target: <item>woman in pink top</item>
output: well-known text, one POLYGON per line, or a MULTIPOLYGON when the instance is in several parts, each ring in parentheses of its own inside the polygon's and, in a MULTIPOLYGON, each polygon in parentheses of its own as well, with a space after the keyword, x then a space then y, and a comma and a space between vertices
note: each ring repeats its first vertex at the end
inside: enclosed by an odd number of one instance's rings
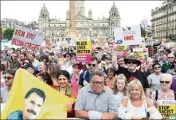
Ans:
POLYGON ((82 65, 77 63, 78 64, 74 64, 73 67, 73 73, 71 79, 71 86, 72 96, 76 98, 78 94, 78 85, 79 87, 78 82, 79 76, 80 74, 79 73, 82 68, 82 65))

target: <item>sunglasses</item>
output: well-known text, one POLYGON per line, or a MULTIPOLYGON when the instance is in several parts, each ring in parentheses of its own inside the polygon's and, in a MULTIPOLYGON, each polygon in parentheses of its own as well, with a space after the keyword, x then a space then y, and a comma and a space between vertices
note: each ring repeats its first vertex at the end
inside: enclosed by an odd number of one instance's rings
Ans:
POLYGON ((8 76, 7 78, 6 76, 3 78, 9 80, 13 78, 13 77, 8 76))
POLYGON ((88 64, 88 66, 96 67, 95 66, 97 65, 95 64, 88 64))
POLYGON ((127 64, 136 64, 136 62, 134 61, 128 61, 127 64))
POLYGON ((160 69, 162 67, 154 67, 154 69, 160 69))
POLYGON ((168 59, 173 59, 175 57, 168 57, 168 59))
POLYGON ((163 83, 167 83, 166 84, 170 83, 170 81, 161 81, 159 82, 163 84, 163 83))

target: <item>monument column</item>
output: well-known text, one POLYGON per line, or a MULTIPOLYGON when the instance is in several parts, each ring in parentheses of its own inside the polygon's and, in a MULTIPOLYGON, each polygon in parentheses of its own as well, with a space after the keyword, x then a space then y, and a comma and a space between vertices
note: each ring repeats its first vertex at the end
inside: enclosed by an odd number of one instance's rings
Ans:
POLYGON ((70 15, 69 16, 70 20, 70 24, 69 28, 70 26, 68 33, 67 34, 67 38, 73 38, 71 39, 76 40, 77 36, 78 38, 78 33, 75 29, 75 0, 70 0, 69 3, 69 9, 70 15))

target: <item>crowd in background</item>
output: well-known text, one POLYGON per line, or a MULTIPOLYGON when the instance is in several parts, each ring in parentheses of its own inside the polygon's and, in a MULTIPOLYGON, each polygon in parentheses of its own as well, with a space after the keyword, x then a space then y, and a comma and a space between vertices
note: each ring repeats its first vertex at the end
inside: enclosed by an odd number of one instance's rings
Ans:
POLYGON ((157 100, 176 100, 176 57, 174 51, 161 47, 153 58, 148 57, 142 61, 138 60, 132 53, 132 49, 129 49, 127 56, 123 57, 118 55, 117 45, 114 45, 111 49, 107 48, 103 49, 98 47, 92 49, 92 54, 91 63, 78 62, 76 55, 76 51, 75 47, 71 47, 64 49, 55 49, 58 47, 41 47, 40 50, 33 50, 21 48, 16 49, 7 47, 1 51, 1 94, 0 98, 2 103, 6 102, 8 94, 12 86, 16 70, 23 68, 33 75, 53 88, 67 96, 76 98, 76 102, 73 104, 68 104, 67 107, 68 117, 76 117, 86 119, 140 119, 144 118, 159 119, 163 118, 156 108, 157 104, 157 100))

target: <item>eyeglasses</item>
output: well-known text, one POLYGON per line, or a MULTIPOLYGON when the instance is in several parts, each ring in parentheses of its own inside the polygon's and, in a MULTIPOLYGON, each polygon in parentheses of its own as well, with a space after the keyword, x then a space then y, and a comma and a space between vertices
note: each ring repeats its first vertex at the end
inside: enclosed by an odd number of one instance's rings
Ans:
POLYGON ((162 67, 154 67, 154 69, 160 69, 162 67))
POLYGON ((95 64, 88 64, 88 66, 92 66, 95 67, 97 65, 95 64))
POLYGON ((170 83, 170 81, 161 81, 159 82, 163 84, 163 83, 167 83, 166 84, 170 83))
POLYGON ((13 78, 13 77, 8 76, 7 78, 6 76, 3 78, 9 80, 13 78))
POLYGON ((93 81, 91 82, 95 85, 103 85, 105 83, 103 82, 93 81))
POLYGON ((134 61, 128 61, 127 64, 136 64, 136 62, 134 61))

